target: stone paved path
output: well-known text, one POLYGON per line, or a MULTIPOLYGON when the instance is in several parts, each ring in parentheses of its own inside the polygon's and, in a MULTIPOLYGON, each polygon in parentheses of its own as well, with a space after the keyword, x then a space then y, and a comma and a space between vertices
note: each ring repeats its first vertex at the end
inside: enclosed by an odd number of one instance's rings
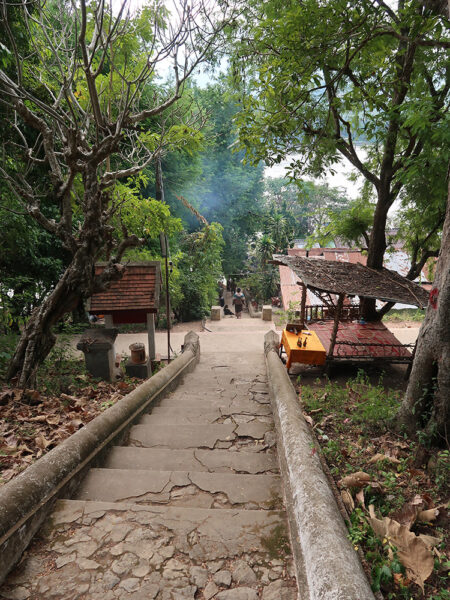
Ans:
MULTIPOLYGON (((59 501, 52 517, 27 552, 24 559, 0 590, 1 598, 21 600, 63 599, 68 600, 179 600, 183 599, 248 600, 295 600, 297 595, 284 512, 262 348, 262 338, 267 325, 261 323, 261 351, 250 356, 240 346, 233 348, 233 339, 243 334, 247 323, 244 319, 227 323, 230 339, 224 344, 224 336, 215 353, 202 354, 200 363, 172 395, 164 399, 130 431, 128 445, 113 448, 103 468, 91 469, 74 499, 59 501)), ((224 321, 215 326, 223 333, 224 321)))

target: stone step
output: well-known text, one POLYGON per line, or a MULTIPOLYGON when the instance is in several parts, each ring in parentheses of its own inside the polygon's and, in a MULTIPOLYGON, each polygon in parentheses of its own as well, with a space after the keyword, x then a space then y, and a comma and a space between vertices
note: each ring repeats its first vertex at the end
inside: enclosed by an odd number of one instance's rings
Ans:
POLYGON ((296 600, 297 594, 289 548, 285 513, 273 511, 226 509, 204 509, 68 500, 58 500, 52 517, 41 531, 41 555, 37 557, 27 553, 14 577, 6 582, 7 597, 30 597, 38 600, 87 598, 91 600, 164 600, 206 598, 221 600, 280 600, 296 600), (30 593, 24 596, 24 580, 30 593))
POLYGON ((275 455, 265 452, 247 452, 243 451, 235 452, 223 450, 182 449, 123 447, 116 446, 111 449, 104 465, 105 468, 139 470, 145 469, 152 470, 160 469, 166 471, 195 471, 218 472, 241 473, 254 474, 271 472, 278 473, 278 464, 275 455))
POLYGON ((257 422, 271 423, 273 419, 269 416, 257 416, 246 414, 241 414, 223 415, 218 411, 206 411, 199 414, 191 414, 189 411, 185 413, 176 410, 168 412, 153 412, 147 415, 143 415, 138 424, 147 424, 157 428, 161 425, 184 425, 207 424, 231 424, 234 422, 238 423, 257 422))
POLYGON ((212 411, 219 410, 223 414, 244 413, 258 415, 263 415, 271 414, 271 406, 269 400, 261 402, 245 398, 223 399, 215 399, 207 398, 203 399, 187 397, 185 400, 166 398, 162 400, 152 410, 153 413, 156 409, 169 408, 175 409, 181 414, 193 411, 212 411))
POLYGON ((186 425, 193 424, 193 425, 202 423, 207 424, 222 423, 225 418, 230 418, 227 416, 223 416, 219 410, 211 411, 197 411, 197 413, 193 413, 190 411, 182 411, 175 409, 168 409, 156 413, 154 410, 148 415, 143 415, 138 424, 152 424, 153 426, 157 426, 167 424, 182 424, 186 425))
POLYGON ((236 508, 277 510, 282 508, 282 501, 280 497, 280 477, 275 475, 257 475, 201 472, 195 471, 164 471, 105 469, 94 468, 90 470, 77 491, 75 499, 92 501, 129 502, 140 504, 166 504, 200 508, 236 508))
POLYGON ((267 433, 273 430, 272 424, 257 422, 252 423, 230 424, 169 425, 160 425, 156 427, 149 425, 136 425, 131 428, 129 434, 129 445, 148 448, 157 447, 163 447, 175 449, 190 448, 201 448, 218 449, 239 448, 250 441, 253 446, 258 445, 257 451, 265 449, 264 440, 267 433))
POLYGON ((189 384, 184 382, 182 386, 170 394, 170 397, 182 398, 190 395, 201 398, 213 395, 224 395, 229 396, 231 395, 246 396, 254 394, 263 394, 267 395, 269 391, 268 383, 259 383, 255 384, 250 382, 241 382, 227 383, 219 378, 213 381, 207 386, 201 386, 194 380, 189 384))

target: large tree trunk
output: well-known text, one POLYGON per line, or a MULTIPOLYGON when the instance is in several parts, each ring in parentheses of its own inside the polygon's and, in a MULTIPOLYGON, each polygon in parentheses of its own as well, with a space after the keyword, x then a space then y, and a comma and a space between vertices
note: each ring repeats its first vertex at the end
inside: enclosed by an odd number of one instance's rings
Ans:
MULTIPOLYGON (((388 189, 380 189, 378 192, 378 200, 374 215, 373 226, 370 237, 367 259, 367 266, 374 269, 379 269, 383 267, 383 261, 386 248, 386 238, 385 231, 388 211, 393 202, 388 189)), ((368 298, 361 298, 361 316, 367 321, 376 321, 381 318, 376 309, 376 300, 368 298)))
POLYGON ((448 440, 450 411, 450 186, 449 189, 446 217, 443 230, 442 243, 437 265, 435 278, 425 318, 420 330, 414 361, 406 393, 399 414, 400 423, 405 426, 411 435, 423 429, 433 441, 448 440))
POLYGON ((86 256, 86 252, 78 251, 71 263, 54 289, 38 308, 34 310, 22 334, 7 372, 7 379, 10 380, 18 375, 18 387, 34 387, 38 365, 44 360, 55 344, 56 338, 52 331, 54 325, 67 313, 74 309, 87 290, 92 289, 94 280, 93 259, 86 256))

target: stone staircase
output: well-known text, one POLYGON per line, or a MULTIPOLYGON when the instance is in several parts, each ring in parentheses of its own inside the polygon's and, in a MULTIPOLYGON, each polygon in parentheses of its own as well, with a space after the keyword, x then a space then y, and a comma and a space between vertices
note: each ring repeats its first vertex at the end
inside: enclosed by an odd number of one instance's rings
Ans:
POLYGON ((275 447, 275 437, 262 355, 245 357, 242 353, 204 354, 200 363, 175 392, 162 400, 129 431, 128 445, 112 448, 103 467, 91 469, 74 498, 58 501, 52 520, 43 530, 28 552, 28 557, 7 581, 5 598, 27 599, 148 600, 210 599, 223 600, 295 600, 297 596, 275 447))

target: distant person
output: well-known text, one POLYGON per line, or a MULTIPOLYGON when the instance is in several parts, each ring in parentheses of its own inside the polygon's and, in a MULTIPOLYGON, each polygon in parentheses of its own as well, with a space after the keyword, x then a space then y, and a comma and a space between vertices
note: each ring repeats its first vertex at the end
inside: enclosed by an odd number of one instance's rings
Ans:
POLYGON ((238 287, 233 297, 233 304, 235 307, 235 311, 237 319, 241 318, 241 314, 245 303, 245 297, 241 290, 242 289, 238 287))
POLYGON ((235 315, 228 307, 228 305, 225 305, 224 308, 224 315, 227 316, 235 316, 235 315))
POLYGON ((219 303, 222 308, 224 307, 225 300, 224 297, 224 291, 222 287, 219 291, 219 303))

